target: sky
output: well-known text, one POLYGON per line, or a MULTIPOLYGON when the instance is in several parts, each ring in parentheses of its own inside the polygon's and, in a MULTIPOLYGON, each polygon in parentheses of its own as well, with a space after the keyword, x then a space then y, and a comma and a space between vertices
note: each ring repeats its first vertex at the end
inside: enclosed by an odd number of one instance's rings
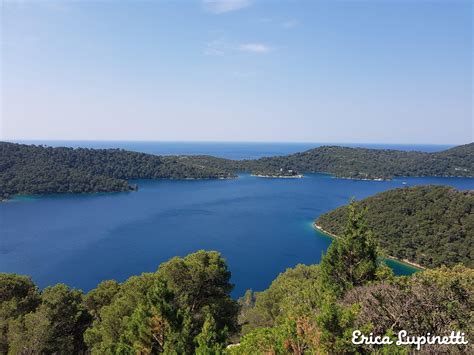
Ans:
POLYGON ((345 142, 361 143, 460 144, 473 142, 472 1, 436 1, 417 0, 327 1, 264 0, 98 1, 24 1, 1 0, 0 139, 179 141, 345 142))

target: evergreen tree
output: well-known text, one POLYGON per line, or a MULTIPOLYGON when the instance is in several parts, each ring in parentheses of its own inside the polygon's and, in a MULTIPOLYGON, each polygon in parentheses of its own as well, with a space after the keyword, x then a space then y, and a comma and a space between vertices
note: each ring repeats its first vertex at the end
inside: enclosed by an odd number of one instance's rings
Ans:
POLYGON ((199 334, 205 321, 207 313, 211 313, 219 329, 227 328, 231 334, 238 330, 237 317, 240 306, 229 296, 234 286, 230 281, 231 274, 225 261, 218 252, 201 250, 182 258, 176 257, 160 265, 157 275, 165 279, 170 290, 174 293, 175 297, 173 301, 177 308, 189 311, 192 315, 191 333, 192 339, 199 334))
POLYGON ((12 325, 10 324, 12 320, 23 315, 34 311, 40 302, 40 294, 38 288, 34 284, 30 277, 11 274, 0 273, 0 354, 4 354, 8 353, 8 337, 9 329, 12 325))
POLYGON ((198 355, 214 355, 223 354, 224 350, 223 342, 227 337, 227 329, 225 328, 222 330, 218 330, 214 319, 211 314, 208 313, 204 322, 201 333, 196 337, 195 342, 198 344, 194 352, 198 355))
POLYGON ((126 328, 122 336, 118 345, 118 352, 125 353, 129 352, 143 354, 169 353, 178 352, 185 342, 181 341, 181 331, 183 320, 178 311, 172 304, 173 294, 168 288, 165 281, 159 279, 148 293, 144 301, 138 305, 130 317, 125 320, 126 324, 126 328))
POLYGON ((29 313, 13 321, 9 330, 8 337, 10 345, 9 352, 13 354, 20 353, 60 353, 62 354, 79 353, 85 350, 82 335, 89 323, 90 317, 82 305, 82 295, 80 291, 69 289, 65 284, 58 284, 54 286, 46 288, 42 293, 41 298, 41 303, 34 312, 29 313))
POLYGON ((349 204, 349 216, 347 224, 343 234, 340 238, 336 238, 328 249, 321 261, 321 269, 323 285, 336 296, 339 296, 352 287, 359 286, 376 279, 377 275, 379 257, 377 244, 373 236, 372 232, 368 229, 362 212, 356 211, 354 201, 349 204))
POLYGON ((89 313, 93 316, 94 319, 99 319, 99 313, 101 309, 105 306, 109 305, 120 290, 120 285, 117 281, 113 280, 108 280, 100 282, 97 287, 84 296, 84 304, 89 313))

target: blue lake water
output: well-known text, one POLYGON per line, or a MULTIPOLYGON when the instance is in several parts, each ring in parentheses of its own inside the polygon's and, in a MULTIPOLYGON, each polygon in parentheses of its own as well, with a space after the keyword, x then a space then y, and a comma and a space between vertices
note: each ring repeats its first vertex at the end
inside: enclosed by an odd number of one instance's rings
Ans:
MULTIPOLYGON (((422 184, 446 184, 461 189, 474 189, 474 179, 458 178, 407 178, 384 182, 345 180, 322 174, 310 174, 301 179, 265 179, 242 175, 233 180, 139 181, 139 192, 85 195, 64 195, 16 199, 0 205, 0 272, 13 272, 32 275, 34 280, 42 287, 60 282, 88 291, 102 280, 112 278, 122 281, 132 275, 155 270, 160 263, 176 255, 183 256, 199 249, 218 250, 227 259, 236 287, 233 294, 238 297, 247 289, 264 290, 280 272, 299 263, 318 263, 322 254, 330 244, 331 239, 314 230, 310 224, 319 215, 348 202, 351 197, 360 199, 391 188, 422 184)), ((396 263, 390 263, 399 274, 413 272, 412 268, 396 263)))

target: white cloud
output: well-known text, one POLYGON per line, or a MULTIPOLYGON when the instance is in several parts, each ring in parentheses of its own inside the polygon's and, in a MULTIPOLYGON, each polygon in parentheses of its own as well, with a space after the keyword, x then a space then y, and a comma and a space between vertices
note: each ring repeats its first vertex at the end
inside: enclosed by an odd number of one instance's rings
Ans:
POLYGON ((273 49, 269 46, 261 43, 245 43, 247 44, 242 44, 238 46, 238 50, 248 52, 260 54, 262 54, 270 52, 273 49))
POLYGON ((203 4, 205 9, 210 12, 216 14, 220 14, 238 10, 247 7, 251 5, 251 0, 203 0, 203 4))
POLYGON ((204 50, 204 54, 211 56, 222 56, 240 51, 241 52, 245 52, 257 54, 264 54, 269 52, 273 50, 273 48, 265 44, 259 43, 252 43, 234 44, 230 43, 224 39, 217 39, 206 43, 204 50))
POLYGON ((298 21, 294 20, 290 20, 283 22, 282 26, 285 28, 289 29, 294 27, 298 25, 299 23, 298 21))

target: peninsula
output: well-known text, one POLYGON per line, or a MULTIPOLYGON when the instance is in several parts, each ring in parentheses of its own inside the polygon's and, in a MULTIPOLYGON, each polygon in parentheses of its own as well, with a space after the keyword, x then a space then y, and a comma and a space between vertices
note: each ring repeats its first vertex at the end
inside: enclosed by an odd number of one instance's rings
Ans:
MULTIPOLYGON (((474 202, 474 191, 460 191, 447 186, 428 185, 395 189, 380 193, 355 203, 357 208, 366 210, 367 225, 373 232, 383 250, 390 256, 413 265, 424 267, 452 266, 461 263, 469 267, 474 267, 474 216, 473 212, 474 202)), ((347 206, 343 206, 320 216, 315 222, 315 227, 333 237, 342 235, 347 219, 347 206)))

